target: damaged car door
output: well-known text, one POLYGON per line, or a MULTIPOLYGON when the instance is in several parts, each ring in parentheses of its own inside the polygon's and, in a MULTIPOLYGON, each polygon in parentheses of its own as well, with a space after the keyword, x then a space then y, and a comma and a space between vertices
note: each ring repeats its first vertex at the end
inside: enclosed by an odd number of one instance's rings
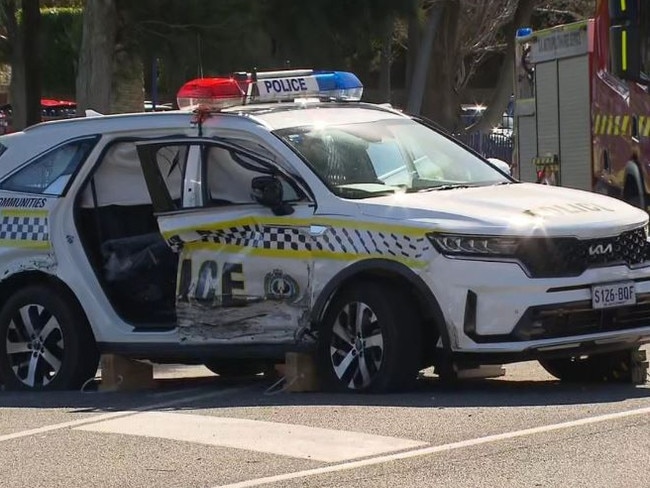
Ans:
POLYGON ((308 330, 312 298, 311 279, 313 275, 312 240, 309 223, 314 213, 314 205, 298 182, 272 161, 238 146, 212 140, 199 138, 150 142, 138 144, 138 152, 161 232, 166 241, 179 255, 177 278, 176 308, 181 342, 194 343, 209 342, 227 344, 293 344, 311 339, 308 330), (185 157, 180 201, 174 200, 165 180, 159 157, 167 146, 187 145, 187 150, 177 152, 185 157))

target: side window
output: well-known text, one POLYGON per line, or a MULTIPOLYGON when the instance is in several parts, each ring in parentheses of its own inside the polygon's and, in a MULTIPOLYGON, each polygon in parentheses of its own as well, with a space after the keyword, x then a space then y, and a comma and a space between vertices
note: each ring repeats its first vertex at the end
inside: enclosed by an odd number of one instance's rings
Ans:
MULTIPOLYGON (((256 203, 252 195, 252 182, 255 177, 270 175, 270 163, 263 157, 250 156, 235 149, 225 148, 209 143, 180 143, 178 144, 144 144, 140 151, 142 175, 146 190, 157 212, 218 206, 236 205, 256 203)), ((287 178, 278 175, 283 185, 283 201, 288 202, 301 200, 305 195, 287 178)))
POLYGON ((166 146, 161 148, 157 153, 156 161, 158 169, 162 176, 167 189, 173 200, 179 201, 181 197, 181 187, 182 183, 188 156, 188 146, 179 145, 177 146, 166 146))
MULTIPOLYGON (((88 184, 82 194, 82 206, 87 207, 114 205, 130 206, 151 204, 151 200, 134 141, 116 141, 107 148, 93 174, 92 181, 95 185, 88 184)), ((161 180, 170 194, 173 200, 180 201, 180 189, 185 161, 186 146, 165 146, 156 151, 155 162, 161 176, 161 180)))
MULTIPOLYGON (((268 171, 255 160, 243 154, 218 147, 210 147, 207 152, 205 171, 207 182, 207 198, 206 205, 221 205, 255 203, 251 195, 251 183, 255 177, 267 175, 268 171)), ((295 201, 300 199, 296 190, 287 180, 282 180, 284 201, 295 201)))
POLYGON ((59 196, 63 193, 69 180, 79 166, 86 158, 96 143, 96 138, 73 141, 58 147, 40 156, 18 171, 10 176, 0 183, 0 189, 12 191, 59 196))
POLYGON ((275 159, 273 155, 267 148, 256 142, 246 139, 234 138, 230 138, 229 141, 233 144, 241 147, 255 154, 257 154, 267 159, 271 160, 275 159))

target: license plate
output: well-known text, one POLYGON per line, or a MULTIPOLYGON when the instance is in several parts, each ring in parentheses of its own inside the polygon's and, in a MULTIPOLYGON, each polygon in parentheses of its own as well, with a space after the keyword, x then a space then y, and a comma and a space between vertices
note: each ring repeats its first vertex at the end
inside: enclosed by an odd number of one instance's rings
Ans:
POLYGON ((599 309, 615 307, 627 305, 632 305, 636 303, 636 295, 634 282, 619 282, 592 286, 592 308, 599 309))

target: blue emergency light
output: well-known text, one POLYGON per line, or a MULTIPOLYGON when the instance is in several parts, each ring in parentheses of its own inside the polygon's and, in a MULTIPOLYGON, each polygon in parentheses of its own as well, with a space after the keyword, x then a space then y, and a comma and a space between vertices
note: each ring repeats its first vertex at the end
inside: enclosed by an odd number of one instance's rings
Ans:
POLYGON ((533 32, 533 29, 529 27, 522 27, 517 29, 516 33, 516 37, 517 39, 521 39, 526 38, 532 36, 533 32))
POLYGON ((360 81, 353 73, 340 71, 292 70, 275 71, 247 73, 235 73, 228 77, 203 78, 190 81, 183 85, 177 95, 177 101, 180 108, 184 109, 202 107, 217 110, 236 105, 285 101, 294 101, 299 99, 312 98, 337 101, 357 101, 362 98, 363 86, 360 81))

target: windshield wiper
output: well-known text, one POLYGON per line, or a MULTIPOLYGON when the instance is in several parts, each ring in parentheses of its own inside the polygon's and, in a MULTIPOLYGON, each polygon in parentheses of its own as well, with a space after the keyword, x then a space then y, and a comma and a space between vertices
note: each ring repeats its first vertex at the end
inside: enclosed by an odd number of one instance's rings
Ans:
POLYGON ((338 187, 336 193, 340 196, 344 198, 361 199, 381 196, 394 195, 398 190, 394 188, 390 189, 380 190, 374 191, 370 191, 359 188, 352 188, 338 187))
POLYGON ((442 185, 420 188, 412 188, 408 191, 409 193, 418 192, 443 191, 446 190, 458 189, 462 189, 474 187, 476 185, 460 184, 446 184, 442 185))

